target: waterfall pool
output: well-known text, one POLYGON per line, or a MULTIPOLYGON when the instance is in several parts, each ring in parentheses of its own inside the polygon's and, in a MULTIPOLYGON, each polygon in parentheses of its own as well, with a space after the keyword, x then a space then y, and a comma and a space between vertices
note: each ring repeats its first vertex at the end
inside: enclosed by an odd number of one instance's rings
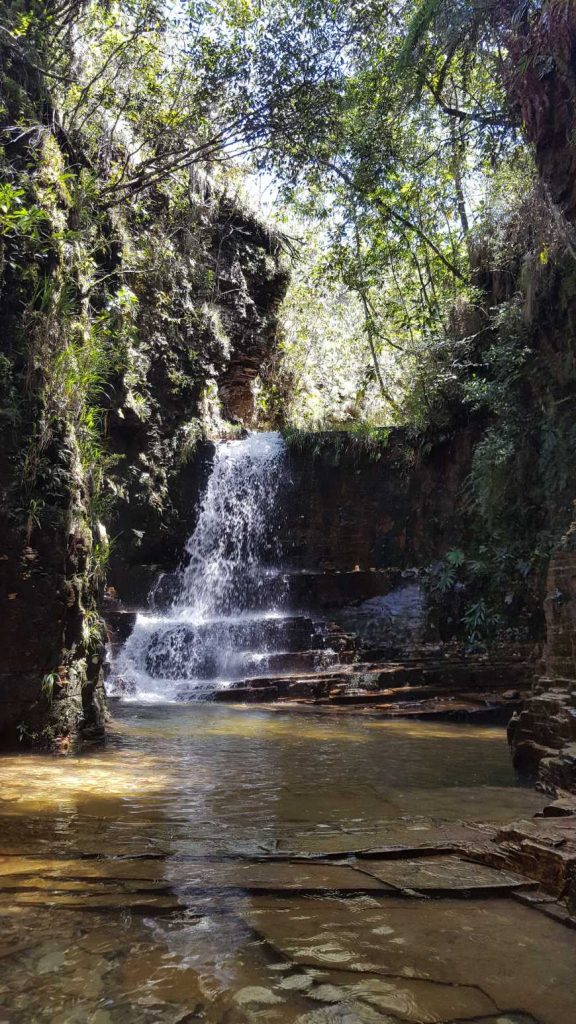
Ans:
POLYGON ((261 434, 218 445, 213 468, 170 602, 142 611, 112 667, 111 684, 131 697, 114 703, 114 718, 106 748, 63 760, 38 755, 2 756, 0 859, 0 1024, 194 1024, 465 1024, 567 1024, 576 1018, 574 941, 570 931, 518 899, 526 880, 465 858, 462 850, 490 840, 494 824, 533 816, 545 800, 514 777, 503 729, 312 712, 250 710, 199 700, 235 679, 313 666, 335 652, 316 650, 322 639, 308 613, 289 608, 281 567, 276 500, 285 449, 277 434, 261 434))
MULTIPOLYGON (((52 1021, 62 1024, 189 1024, 199 1021, 228 1024, 380 1024, 477 1021, 486 1024, 567 1024, 576 1018, 574 933, 505 894, 465 899, 456 891, 440 899, 380 884, 345 854, 392 845, 418 847, 455 828, 483 829, 481 823, 533 816, 544 799, 514 778, 502 729, 360 718, 242 710, 213 704, 118 704, 107 748, 62 761, 38 754, 0 757, 2 775, 0 1021, 12 1024, 52 1021)), ((406 870, 422 872, 423 859, 407 863, 406 870)), ((434 876, 441 859, 425 860, 434 876)))

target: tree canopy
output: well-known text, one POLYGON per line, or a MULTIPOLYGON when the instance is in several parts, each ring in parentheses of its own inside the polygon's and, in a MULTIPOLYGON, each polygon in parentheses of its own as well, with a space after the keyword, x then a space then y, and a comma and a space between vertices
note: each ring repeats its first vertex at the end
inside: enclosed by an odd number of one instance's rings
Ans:
MULTIPOLYGON (((552 492, 564 494, 576 445, 570 418, 571 353, 542 357, 541 322, 566 306, 576 250, 576 5, 570 0, 9 0, 0 9, 1 89, 0 284, 21 274, 14 292, 22 299, 34 381, 46 363, 39 423, 55 424, 63 395, 93 474, 103 478, 106 455, 99 426, 109 374, 123 370, 131 412, 144 417, 147 398, 137 325, 138 290, 154 277, 159 323, 170 323, 181 243, 199 294, 210 297, 217 274, 192 250, 210 224, 210 202, 257 177, 273 184, 278 243, 292 258, 292 284, 283 307, 278 352, 259 374, 259 425, 305 428, 411 426, 424 448, 471 422, 477 429, 466 499, 487 539, 481 561, 486 576, 532 557, 541 539, 542 508, 552 492), (534 399, 534 379, 545 381, 534 399), (527 438, 538 456, 527 458, 527 438)), ((210 362, 199 341, 190 358, 210 362)))
MULTIPOLYGON (((479 355, 473 343, 486 323, 487 311, 477 292, 479 250, 485 248, 489 210, 508 182, 511 204, 535 187, 536 171, 528 141, 542 129, 539 101, 551 75, 562 76, 574 8, 563 0, 289 0, 108 0, 10 0, 0 17, 2 43, 27 76, 36 76, 46 96, 44 127, 21 115, 3 130, 7 147, 38 146, 42 131, 55 132, 73 164, 81 168, 87 200, 102 211, 129 203, 144 210, 159 190, 172 199, 190 189, 209 189, 224 167, 229 182, 241 166, 273 178, 286 215, 317 242, 302 254, 294 296, 305 287, 317 295, 329 285, 357 312, 354 328, 334 324, 343 366, 363 335, 367 365, 354 368, 345 403, 360 418, 431 420, 444 408, 444 386, 479 355), (366 395, 365 406, 349 400, 350 393, 366 395)), ((291 335, 297 302, 287 318, 286 352, 289 375, 298 373, 299 345, 291 335)), ((340 299, 330 303, 334 317, 343 316, 340 299)), ((554 198, 554 168, 547 174, 554 198)))

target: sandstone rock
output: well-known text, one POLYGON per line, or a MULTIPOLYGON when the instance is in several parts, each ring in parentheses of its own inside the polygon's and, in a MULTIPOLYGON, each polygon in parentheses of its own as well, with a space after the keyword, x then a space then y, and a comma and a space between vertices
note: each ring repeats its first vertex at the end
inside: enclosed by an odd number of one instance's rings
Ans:
POLYGON ((545 807, 542 812, 544 817, 563 817, 576 815, 576 797, 567 796, 558 799, 545 807))
POLYGON ((538 772, 541 785, 550 793, 555 793, 558 789, 576 792, 576 551, 560 548, 551 558, 547 577, 545 607, 547 638, 544 655, 545 673, 538 681, 518 718, 510 724, 510 737, 515 765, 538 772))

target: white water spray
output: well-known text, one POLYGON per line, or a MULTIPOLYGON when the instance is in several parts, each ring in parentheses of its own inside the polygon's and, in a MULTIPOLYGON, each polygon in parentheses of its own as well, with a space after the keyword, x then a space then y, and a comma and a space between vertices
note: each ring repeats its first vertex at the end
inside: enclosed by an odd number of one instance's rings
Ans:
POLYGON ((197 526, 186 547, 189 562, 182 574, 181 590, 175 602, 175 608, 189 612, 196 622, 219 615, 243 612, 257 604, 266 576, 266 564, 278 560, 277 523, 277 499, 284 449, 282 438, 278 433, 250 434, 246 439, 222 443, 218 446, 214 466, 202 503, 197 526))
POLYGON ((279 569, 277 501, 285 446, 279 433, 258 433, 237 441, 222 442, 217 446, 214 463, 194 531, 186 547, 189 563, 179 572, 175 598, 166 614, 139 614, 133 632, 113 665, 116 691, 130 693, 140 700, 168 700, 180 697, 200 698, 244 675, 264 673, 272 657, 282 652, 284 640, 290 641, 291 620, 283 617, 280 610, 283 603, 282 575, 279 569))

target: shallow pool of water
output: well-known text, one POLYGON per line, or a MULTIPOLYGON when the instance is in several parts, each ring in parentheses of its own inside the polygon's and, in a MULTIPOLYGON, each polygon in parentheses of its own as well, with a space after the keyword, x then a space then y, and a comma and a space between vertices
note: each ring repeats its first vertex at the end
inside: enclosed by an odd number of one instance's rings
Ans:
POLYGON ((351 866, 317 858, 394 845, 421 845, 464 822, 506 821, 535 814, 543 799, 513 775, 503 729, 381 720, 376 717, 248 711, 208 704, 138 706, 118 705, 111 739, 106 749, 63 761, 36 755, 0 758, 2 830, 0 834, 0 1022, 52 1021, 103 1024, 219 1022, 223 1024, 336 1024, 461 1021, 562 1024, 576 1020, 576 944, 572 932, 506 896, 496 899, 418 899, 374 885, 357 892, 351 866))

